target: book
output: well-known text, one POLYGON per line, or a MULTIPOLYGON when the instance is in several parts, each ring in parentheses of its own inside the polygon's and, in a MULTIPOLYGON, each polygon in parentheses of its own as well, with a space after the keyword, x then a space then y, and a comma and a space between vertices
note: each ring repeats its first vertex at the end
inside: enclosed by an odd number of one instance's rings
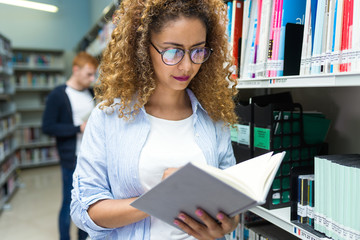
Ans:
MULTIPOLYGON (((278 69, 277 76, 283 76, 285 44, 285 39, 287 28, 287 24, 291 23, 296 24, 303 25, 304 23, 305 16, 306 0, 299 0, 295 1, 283 1, 283 4, 281 10, 281 20, 280 22, 278 32, 279 30, 279 36, 278 59, 279 65, 278 69)), ((296 36, 295 39, 300 37, 300 36, 296 36)), ((297 35, 296 33, 297 31, 293 32, 297 35)), ((302 41, 302 33, 301 35, 301 39, 302 41)), ((300 46, 300 50, 301 52, 301 48, 300 46)))
POLYGON ((311 70, 311 74, 320 74, 321 72, 321 59, 323 36, 324 23, 326 7, 327 0, 319 0, 318 2, 316 15, 315 28, 316 30, 314 34, 312 54, 311 70))
POLYGON ((254 64, 253 62, 255 54, 255 44, 256 34, 258 22, 258 1, 251 1, 249 22, 248 27, 246 30, 242 30, 247 32, 247 36, 246 45, 244 45, 244 50, 245 52, 242 72, 241 75, 244 78, 251 78, 254 68, 254 64))
POLYGON ((356 20, 360 18, 360 1, 356 0, 358 1, 354 1, 353 10, 353 19, 355 19, 355 21, 353 21, 353 25, 352 32, 353 32, 352 37, 352 51, 351 70, 353 72, 359 72, 360 68, 360 21, 356 20))
POLYGON ((242 24, 243 22, 242 30, 241 45, 239 42, 240 50, 240 63, 239 65, 240 77, 243 77, 243 73, 245 57, 245 47, 247 42, 248 36, 248 31, 250 19, 250 13, 251 7, 250 0, 244 0, 243 5, 243 19, 242 24))
POLYGON ((317 156, 314 158, 315 164, 314 174, 315 178, 315 196, 314 217, 315 230, 322 232, 333 239, 356 239, 359 235, 358 233, 360 229, 358 218, 360 211, 359 205, 357 201, 358 191, 358 183, 360 179, 360 154, 339 154, 337 155, 327 155, 317 156))
POLYGON ((243 0, 233 0, 232 29, 231 35, 232 41, 232 55, 234 59, 234 63, 236 66, 235 78, 237 78, 239 74, 240 62, 240 56, 239 51, 241 48, 242 29, 243 25, 243 10, 244 12, 243 0))
POLYGON ((274 66, 273 59, 273 55, 275 52, 274 48, 275 44, 274 45, 275 37, 275 32, 277 25, 278 18, 279 0, 274 0, 273 3, 272 7, 270 24, 269 35, 268 54, 267 59, 268 57, 266 68, 266 77, 271 77, 273 72, 274 66))
POLYGON ((257 56, 255 67, 255 78, 261 77, 265 77, 266 75, 266 64, 268 53, 269 42, 270 26, 272 12, 271 12, 273 4, 273 0, 263 0, 262 5, 261 16, 260 23, 261 21, 259 32, 259 44, 257 52, 258 52, 256 58, 257 56))
POLYGON ((220 211, 231 217, 254 207, 265 203, 267 195, 277 172, 285 155, 285 152, 277 153, 270 152, 245 161, 223 170, 204 164, 190 162, 165 179, 131 203, 132 206, 176 227, 173 222, 181 211, 187 214, 198 221, 201 220, 194 214, 197 208, 201 208, 214 218, 220 211))
POLYGON ((231 34, 232 30, 231 32, 232 24, 232 17, 233 7, 232 2, 228 2, 227 5, 227 16, 228 20, 227 27, 228 38, 228 42, 231 43, 231 36, 232 38, 231 34))
POLYGON ((311 55, 311 50, 312 44, 311 46, 312 41, 311 28, 311 0, 307 0, 306 2, 305 13, 305 17, 304 24, 302 48, 301 57, 300 71, 300 75, 305 75, 309 73, 308 69, 310 69, 311 55))
POLYGON ((344 3, 343 5, 344 0, 337 0, 336 8, 336 12, 334 18, 335 18, 334 23, 335 27, 334 32, 334 40, 332 52, 333 55, 331 63, 331 70, 330 68, 331 73, 336 73, 340 72, 341 50, 342 28, 342 23, 343 9, 344 3))

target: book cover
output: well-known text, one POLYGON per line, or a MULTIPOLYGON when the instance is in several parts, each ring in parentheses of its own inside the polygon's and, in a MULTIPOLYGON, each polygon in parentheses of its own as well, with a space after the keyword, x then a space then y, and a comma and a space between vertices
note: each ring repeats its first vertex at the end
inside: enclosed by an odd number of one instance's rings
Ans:
POLYGON ((257 25, 255 38, 254 49, 254 54, 253 59, 251 59, 253 64, 253 68, 251 72, 251 78, 255 78, 256 68, 257 58, 259 45, 260 39, 260 30, 262 23, 261 25, 262 8, 263 0, 257 0, 258 2, 257 19, 257 25))
POLYGON ((257 0, 255 1, 251 1, 251 9, 249 23, 248 31, 247 36, 246 46, 244 50, 245 51, 244 60, 244 66, 243 64, 242 74, 241 74, 243 78, 251 78, 251 74, 253 71, 253 64, 255 43, 257 24, 258 2, 257 0))
POLYGON ((273 71, 273 65, 274 65, 272 60, 273 56, 274 40, 275 30, 277 22, 277 16, 278 10, 279 0, 273 0, 272 8, 271 13, 270 27, 269 32, 268 49, 267 58, 266 73, 266 77, 269 77, 271 74, 272 69, 273 71))
POLYGON ((305 16, 306 0, 299 0, 295 1, 283 1, 283 3, 281 13, 282 13, 281 22, 279 30, 280 31, 279 38, 278 57, 279 65, 279 69, 277 73, 277 76, 283 76, 284 60, 285 43, 286 29, 287 24, 291 23, 294 24, 298 24, 303 25, 305 20, 305 16))
POLYGON ((272 77, 276 77, 277 76, 277 72, 279 69, 279 63, 278 59, 279 55, 280 39, 281 28, 282 16, 284 0, 279 0, 279 3, 277 11, 277 20, 276 27, 274 31, 273 51, 274 69, 271 74, 272 77))
POLYGON ((257 56, 255 67, 255 77, 265 77, 266 69, 266 63, 268 52, 269 33, 270 29, 271 21, 271 12, 273 4, 273 0, 263 0, 262 5, 260 25, 258 51, 256 58, 257 56))
POLYGON ((286 76, 295 75, 299 75, 300 73, 301 58, 303 34, 304 32, 304 25, 291 23, 287 23, 285 33, 284 46, 280 47, 284 50, 281 50, 283 56, 281 62, 281 68, 284 69, 279 71, 279 76, 285 75, 286 76))
POLYGON ((335 27, 334 34, 334 39, 332 55, 333 55, 331 62, 331 73, 338 73, 340 70, 340 54, 341 46, 342 32, 343 8, 344 4, 344 0, 337 0, 336 11, 334 23, 335 27))
POLYGON ((325 5, 324 22, 322 30, 323 31, 322 36, 323 36, 322 39, 320 57, 320 73, 325 73, 326 57, 327 42, 329 37, 328 34, 329 22, 330 10, 331 0, 326 0, 325 3, 325 5))
POLYGON ((352 61, 351 62, 351 71, 354 72, 359 72, 360 70, 360 21, 357 19, 360 19, 360 2, 359 0, 355 0, 354 3, 353 10, 354 8, 353 15, 353 19, 355 19, 355 21, 353 21, 353 25, 352 44, 352 54, 354 57, 352 61))
POLYGON ((236 67, 236 77, 238 74, 238 70, 240 66, 240 60, 239 49, 241 46, 242 31, 243 23, 244 1, 242 0, 234 0, 233 3, 233 14, 232 27, 233 25, 232 40, 233 52, 232 52, 236 67))
POLYGON ((300 75, 305 75, 306 73, 306 69, 308 61, 311 56, 311 52, 307 50, 312 47, 311 46, 311 0, 307 0, 306 3, 305 12, 305 16, 304 27, 301 52, 300 69, 300 75))
POLYGON ((335 33, 336 19, 337 4, 337 0, 330 0, 329 12, 328 23, 327 35, 326 48, 326 55, 324 72, 326 73, 330 73, 332 72, 331 67, 331 62, 334 44, 335 33))
POLYGON ((326 1, 328 0, 318 0, 317 10, 316 14, 315 31, 314 36, 314 40, 312 52, 311 74, 319 74, 321 71, 321 59, 322 45, 323 35, 324 19, 326 8, 326 1))
POLYGON ((227 28, 228 38, 228 42, 231 43, 231 37, 232 21, 232 15, 233 9, 232 11, 233 6, 231 1, 230 1, 228 2, 227 3, 227 13, 228 21, 227 28))
POLYGON ((194 213, 198 207, 203 209, 214 218, 221 211, 231 217, 251 208, 264 203, 273 181, 284 156, 285 152, 274 154, 271 152, 237 164, 227 169, 223 170, 204 164, 200 164, 191 162, 184 166, 144 194, 131 203, 132 206, 153 216, 169 224, 176 226, 173 222, 177 217, 179 213, 184 212, 196 220, 201 221, 194 213))
POLYGON ((245 47, 247 43, 248 35, 249 24, 250 20, 251 4, 252 1, 248 0, 244 0, 243 3, 244 12, 243 13, 243 24, 242 29, 241 46, 239 43, 241 50, 240 63, 239 67, 240 73, 240 77, 243 77, 243 73, 245 57, 245 47))
POLYGON ((350 40, 352 37, 352 26, 353 6, 353 0, 346 0, 344 1, 343 14, 343 18, 341 46, 341 55, 340 72, 347 72, 350 67, 349 68, 348 56, 348 52, 351 47, 351 43, 350 40))

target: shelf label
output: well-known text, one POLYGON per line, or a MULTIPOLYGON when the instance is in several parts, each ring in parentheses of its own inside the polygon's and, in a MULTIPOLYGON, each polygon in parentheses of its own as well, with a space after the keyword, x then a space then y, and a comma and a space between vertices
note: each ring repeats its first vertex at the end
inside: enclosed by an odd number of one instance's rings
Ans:
POLYGON ((294 231, 295 235, 296 235, 300 238, 304 240, 314 240, 329 239, 327 238, 319 237, 309 232, 295 226, 294 227, 294 231))
POLYGON ((254 128, 254 147, 270 150, 270 129, 255 127, 254 128))

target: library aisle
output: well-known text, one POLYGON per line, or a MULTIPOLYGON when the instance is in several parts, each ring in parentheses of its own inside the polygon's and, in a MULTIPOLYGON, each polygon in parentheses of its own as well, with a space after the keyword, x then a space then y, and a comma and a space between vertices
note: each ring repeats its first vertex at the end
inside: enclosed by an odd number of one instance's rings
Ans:
MULTIPOLYGON (((58 239, 57 219, 61 201, 61 174, 60 165, 27 169, 21 171, 19 178, 20 186, 16 193, 10 201, 5 209, 0 215, 0 226, 1 240, 19 240, 23 239, 30 240, 43 240, 58 239)), ((75 226, 72 224, 71 235, 72 239, 75 239, 76 233, 75 226)))

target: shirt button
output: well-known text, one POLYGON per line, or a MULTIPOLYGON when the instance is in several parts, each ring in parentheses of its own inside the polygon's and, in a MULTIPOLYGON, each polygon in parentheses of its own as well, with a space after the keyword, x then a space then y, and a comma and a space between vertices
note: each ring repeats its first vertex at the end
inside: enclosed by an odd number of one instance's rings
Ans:
POLYGON ((197 133, 194 135, 197 137, 201 136, 197 133))

